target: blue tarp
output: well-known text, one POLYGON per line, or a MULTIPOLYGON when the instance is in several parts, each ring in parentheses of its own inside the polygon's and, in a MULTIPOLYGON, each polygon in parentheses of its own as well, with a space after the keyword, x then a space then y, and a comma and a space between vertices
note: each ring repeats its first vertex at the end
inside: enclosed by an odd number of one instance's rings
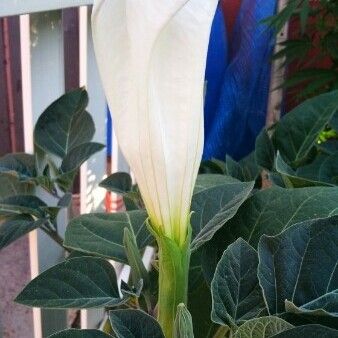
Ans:
POLYGON ((239 159, 247 155, 253 150, 256 137, 265 123, 270 82, 271 54, 274 43, 271 32, 261 21, 275 13, 276 5, 276 0, 242 0, 240 9, 231 38, 226 35, 224 21, 220 7, 217 11, 213 25, 209 49, 206 75, 207 87, 205 105, 205 143, 203 159, 217 158, 224 161, 226 153, 235 159, 239 159))

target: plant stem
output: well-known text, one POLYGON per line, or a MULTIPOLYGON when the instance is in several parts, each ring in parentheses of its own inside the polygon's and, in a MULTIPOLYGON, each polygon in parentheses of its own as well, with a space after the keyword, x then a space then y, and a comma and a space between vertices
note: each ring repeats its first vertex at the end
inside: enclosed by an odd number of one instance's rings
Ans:
POLYGON ((187 304, 188 280, 190 257, 190 236, 188 236, 187 242, 183 247, 178 245, 176 242, 164 236, 158 236, 157 238, 159 249, 159 288, 158 311, 158 320, 166 338, 173 338, 174 330, 174 324, 177 310, 177 306, 181 303, 187 304))
POLYGON ((68 251, 69 251, 68 249, 64 247, 63 242, 64 241, 63 239, 56 231, 46 227, 41 227, 42 230, 52 239, 65 250, 68 251))

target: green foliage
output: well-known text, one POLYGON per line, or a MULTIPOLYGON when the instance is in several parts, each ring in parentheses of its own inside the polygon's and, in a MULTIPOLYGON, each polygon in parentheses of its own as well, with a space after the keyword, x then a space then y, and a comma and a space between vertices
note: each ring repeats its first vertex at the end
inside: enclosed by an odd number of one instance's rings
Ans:
POLYGON ((129 229, 136 237, 137 244, 140 249, 144 249, 148 245, 152 243, 153 239, 146 227, 146 220, 147 216, 145 211, 131 211, 126 213, 98 214, 88 214, 82 215, 71 220, 66 231, 64 245, 70 249, 90 254, 108 258, 121 262, 126 263, 127 259, 123 245, 124 229, 129 229))
POLYGON ((114 332, 117 338, 164 338, 164 336, 160 326, 156 320, 142 311, 136 310, 117 310, 113 311, 110 311, 109 314, 110 321, 114 332))
POLYGON ((265 23, 271 26, 277 34, 289 20, 299 22, 300 30, 295 32, 293 37, 282 43, 282 49, 274 55, 274 59, 279 59, 283 58, 286 65, 293 63, 297 65, 297 71, 289 76, 281 85, 281 87, 288 88, 294 88, 301 85, 303 90, 298 91, 298 97, 303 98, 310 97, 325 92, 338 89, 338 33, 337 29, 338 23, 338 5, 336 1, 324 0, 313 2, 309 0, 289 0, 285 8, 279 13, 265 20, 265 23), (328 69, 320 66, 326 62, 328 69))
MULTIPOLYGON (((42 113, 35 126, 34 132, 35 154, 20 153, 8 154, 0 158, 0 220, 6 219, 0 224, 0 249, 38 227, 44 231, 61 245, 63 241, 57 231, 57 217, 60 209, 70 207, 72 196, 70 191, 81 164, 97 152, 103 149, 103 145, 91 141, 96 130, 92 118, 86 110, 88 102, 88 96, 86 90, 82 88, 65 94, 53 103, 42 113), (36 188, 42 188, 46 195, 52 195, 53 204, 48 205, 35 195, 36 188)), ((39 196, 43 195, 40 191, 39 196)))
POLYGON ((235 328, 248 320, 262 315, 266 310, 261 289, 260 288, 257 275, 258 259, 257 252, 247 243, 240 238, 228 247, 224 252, 217 266, 211 286, 213 305, 211 316, 213 321, 222 325, 228 325, 235 328))
MULTIPOLYGON (((111 330, 107 333, 94 330, 65 330, 50 337, 72 337, 165 338, 252 338, 337 337, 338 289, 337 259, 338 225, 337 149, 331 141, 336 137, 330 130, 337 125, 337 91, 315 97, 299 106, 269 130, 263 130, 257 139, 255 152, 237 162, 228 157, 223 161, 213 160, 202 163, 192 197, 191 240, 188 251, 169 239, 150 232, 147 226, 147 214, 137 187, 128 173, 115 173, 102 182, 100 186, 123 197, 128 211, 114 214, 99 213, 82 215, 70 221, 63 244, 71 253, 66 260, 44 272, 28 284, 15 300, 21 304, 45 308, 104 308, 109 314, 111 330), (131 266, 130 280, 119 283, 110 259, 131 266), (147 246, 153 246, 154 254, 147 263, 143 254, 147 246), (262 186, 262 168, 273 179, 262 186), (164 304, 171 309, 170 318, 160 314, 164 304), (168 334, 167 322, 175 320, 174 332, 168 334), (188 300, 186 294, 189 258, 190 262, 188 300), (158 290, 158 269, 162 279, 158 290)), ((18 155, 0 160, 2 176, 18 183, 0 197, 0 213, 6 220, 0 226, 0 248, 6 245, 38 226, 53 234, 59 209, 69 207, 71 196, 68 192, 58 197, 54 205, 48 205, 35 196, 29 187, 38 185, 53 194, 72 185, 77 166, 92 153, 91 148, 95 146, 84 131, 79 132, 83 140, 79 143, 71 136, 80 116, 89 121, 85 112, 86 94, 78 92, 74 98, 62 106, 77 108, 62 125, 72 141, 68 144, 59 139, 59 147, 52 145, 49 137, 43 148, 40 143, 34 157, 18 155), (77 153, 83 146, 83 154, 77 153), (46 155, 47 150, 55 155, 46 155)), ((59 102, 47 110, 60 112, 59 102)), ((41 119, 51 133, 49 118, 41 119)))
POLYGON ((115 271, 111 264, 105 259, 94 257, 80 257, 67 260, 47 270, 31 281, 16 298, 16 302, 26 305, 37 307, 60 309, 61 308, 87 308, 108 307, 117 306, 127 300, 120 298, 115 271))

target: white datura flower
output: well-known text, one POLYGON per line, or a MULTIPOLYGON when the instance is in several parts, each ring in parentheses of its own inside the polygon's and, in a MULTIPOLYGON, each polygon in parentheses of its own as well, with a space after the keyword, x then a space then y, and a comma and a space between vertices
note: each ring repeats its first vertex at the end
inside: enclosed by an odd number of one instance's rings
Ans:
POLYGON ((218 0, 95 0, 92 17, 92 26, 95 52, 103 85, 111 112, 113 116, 114 127, 120 147, 134 174, 154 230, 174 240, 181 246, 186 240, 190 218, 191 198, 201 159, 204 140, 203 112, 204 80, 208 45, 211 26, 218 0))

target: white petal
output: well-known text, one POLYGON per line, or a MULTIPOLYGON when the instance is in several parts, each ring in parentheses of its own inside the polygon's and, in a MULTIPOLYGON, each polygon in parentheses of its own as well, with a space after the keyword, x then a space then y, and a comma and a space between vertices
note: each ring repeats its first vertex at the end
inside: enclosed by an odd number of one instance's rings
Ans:
POLYGON ((205 65, 211 24, 217 4, 216 0, 102 0, 95 3, 93 17, 93 33, 98 64, 109 104, 113 115, 114 125, 121 148, 135 175, 153 225, 164 229, 165 234, 181 242, 185 240, 189 218, 192 191, 202 154, 203 140, 203 92, 205 65))

